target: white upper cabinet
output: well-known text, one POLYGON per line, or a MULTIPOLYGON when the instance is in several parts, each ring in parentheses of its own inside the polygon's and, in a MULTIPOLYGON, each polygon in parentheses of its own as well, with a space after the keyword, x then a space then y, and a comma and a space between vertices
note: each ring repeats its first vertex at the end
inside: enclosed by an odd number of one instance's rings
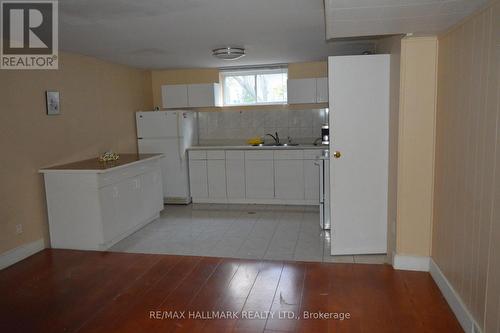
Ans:
POLYGON ((287 93, 288 91, 288 104, 296 104, 319 103, 323 103, 328 102, 328 85, 326 76, 325 78, 315 78, 293 79, 289 79, 288 82, 287 93))
POLYGON ((188 107, 188 89, 187 85, 164 85, 161 87, 162 93, 162 104, 163 108, 179 108, 188 107))
POLYGON ((211 83, 209 84, 194 84, 188 85, 188 107, 213 107, 222 105, 222 101, 220 87, 219 83, 211 83))
POLYGON ((324 78, 317 78, 316 81, 316 102, 319 103, 327 103, 329 100, 328 82, 328 78, 326 77, 322 77, 324 78))
POLYGON ((175 108, 198 107, 213 107, 222 105, 222 100, 220 86, 218 83, 207 83, 209 84, 169 85, 162 85, 162 98, 163 108, 175 108))
POLYGON ((316 78, 307 78, 305 79, 289 79, 287 88, 288 96, 288 104, 316 103, 316 78))

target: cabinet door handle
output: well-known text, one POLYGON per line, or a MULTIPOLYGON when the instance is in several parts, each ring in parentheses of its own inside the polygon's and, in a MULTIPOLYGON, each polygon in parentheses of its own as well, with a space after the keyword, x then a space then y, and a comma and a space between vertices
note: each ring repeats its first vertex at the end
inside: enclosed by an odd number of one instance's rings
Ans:
POLYGON ((113 187, 113 198, 118 198, 118 194, 119 194, 117 187, 113 187))
POLYGON ((140 182, 138 178, 134 179, 134 181, 135 189, 139 189, 140 187, 140 182))

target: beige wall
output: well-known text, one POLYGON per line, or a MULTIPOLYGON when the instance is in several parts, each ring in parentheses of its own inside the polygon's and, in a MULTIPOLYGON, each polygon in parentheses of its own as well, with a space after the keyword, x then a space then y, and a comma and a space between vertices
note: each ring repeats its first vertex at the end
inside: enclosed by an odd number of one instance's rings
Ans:
POLYGON ((289 63, 288 68, 288 78, 291 79, 309 78, 326 77, 328 76, 328 61, 318 61, 316 62, 289 63))
POLYGON ((500 14, 500 1, 494 1, 489 7, 466 20, 439 38, 439 65, 437 123, 436 168, 434 211, 433 242, 432 257, 460 296, 479 324, 487 333, 500 332, 500 214, 500 14))
POLYGON ((389 167, 388 190, 388 241, 387 246, 389 259, 392 260, 392 255, 396 248, 396 230, 397 194, 397 179, 398 157, 398 140, 400 87, 401 45, 401 36, 392 36, 380 40, 377 45, 377 53, 391 54, 390 81, 390 102, 389 125, 389 167))
POLYGON ((419 38, 403 38, 401 48, 401 84, 399 124, 398 156, 397 247, 396 252, 401 255, 422 256, 430 256, 431 244, 432 216, 432 202, 434 163, 436 96, 437 54, 437 37, 421 37, 419 38))
MULTIPOLYGON (((154 106, 161 106, 162 102, 161 95, 161 86, 167 84, 185 84, 208 83, 219 82, 219 70, 215 68, 207 68, 203 69, 182 69, 152 70, 152 82, 153 100, 154 106)), ((292 79, 304 78, 323 77, 327 76, 327 61, 295 63, 288 65, 288 77, 292 79)), ((293 109, 310 108, 317 108, 328 107, 328 103, 321 103, 319 104, 307 105, 283 106, 279 105, 263 106, 228 107, 220 108, 203 108, 198 111, 201 111, 241 110, 250 110, 254 109, 265 110, 293 109)))
POLYGON ((136 152, 134 111, 151 107, 150 73, 104 62, 88 57, 61 53, 60 70, 20 71, 0 71, 0 143, 1 151, 0 174, 1 183, 0 190, 0 253, 24 244, 43 238, 47 241, 47 222, 42 177, 37 171, 40 167, 97 156, 100 151, 108 149, 120 152, 136 152), (62 114, 57 116, 46 116, 45 105, 45 90, 56 90, 60 92, 62 114), (24 232, 17 236, 16 232, 16 224, 22 224, 24 232))

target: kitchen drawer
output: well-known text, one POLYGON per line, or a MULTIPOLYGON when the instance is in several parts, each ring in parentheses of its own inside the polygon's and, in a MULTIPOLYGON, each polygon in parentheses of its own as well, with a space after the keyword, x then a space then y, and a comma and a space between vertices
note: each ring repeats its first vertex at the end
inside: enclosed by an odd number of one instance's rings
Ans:
POLYGON ((245 152, 243 151, 234 151, 230 150, 232 151, 226 151, 225 153, 226 159, 233 160, 237 160, 244 159, 245 155, 245 152))
POLYGON ((317 159, 322 157, 323 150, 319 149, 308 149, 310 150, 305 150, 303 151, 304 155, 304 159, 309 160, 317 159))
POLYGON ((210 160, 224 160, 225 158, 225 152, 222 150, 211 150, 207 151, 207 159, 210 160))
POLYGON ((190 150, 189 153, 189 160, 206 160, 207 158, 207 153, 206 151, 198 150, 190 150))
POLYGON ((299 160, 303 159, 304 155, 303 151, 301 150, 292 150, 288 151, 275 151, 274 154, 274 159, 279 160, 299 160))
POLYGON ((246 151, 245 154, 245 159, 248 160, 273 160, 273 151, 246 151))
POLYGON ((142 174, 154 171, 158 161, 152 161, 149 163, 141 163, 137 165, 127 166, 128 167, 118 169, 118 170, 106 172, 98 175, 99 187, 102 187, 117 183, 129 178, 135 177, 142 174))

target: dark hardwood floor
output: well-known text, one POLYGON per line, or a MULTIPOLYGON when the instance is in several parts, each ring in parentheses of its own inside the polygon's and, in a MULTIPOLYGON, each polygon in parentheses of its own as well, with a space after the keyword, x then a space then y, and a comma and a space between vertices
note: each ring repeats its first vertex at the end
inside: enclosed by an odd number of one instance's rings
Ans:
POLYGON ((252 332, 462 332, 461 328, 429 274, 421 272, 397 271, 386 265, 308 263, 246 260, 222 258, 57 250, 46 249, 15 265, 0 271, 0 332, 252 332), (329 313, 333 316, 350 315, 350 319, 304 319, 304 310, 312 314, 329 313), (222 311, 233 311, 237 314, 216 319, 188 318, 192 316, 222 315, 222 311), (278 317, 290 314, 302 317, 286 319, 278 317), (169 311, 174 318, 163 318, 169 311))

